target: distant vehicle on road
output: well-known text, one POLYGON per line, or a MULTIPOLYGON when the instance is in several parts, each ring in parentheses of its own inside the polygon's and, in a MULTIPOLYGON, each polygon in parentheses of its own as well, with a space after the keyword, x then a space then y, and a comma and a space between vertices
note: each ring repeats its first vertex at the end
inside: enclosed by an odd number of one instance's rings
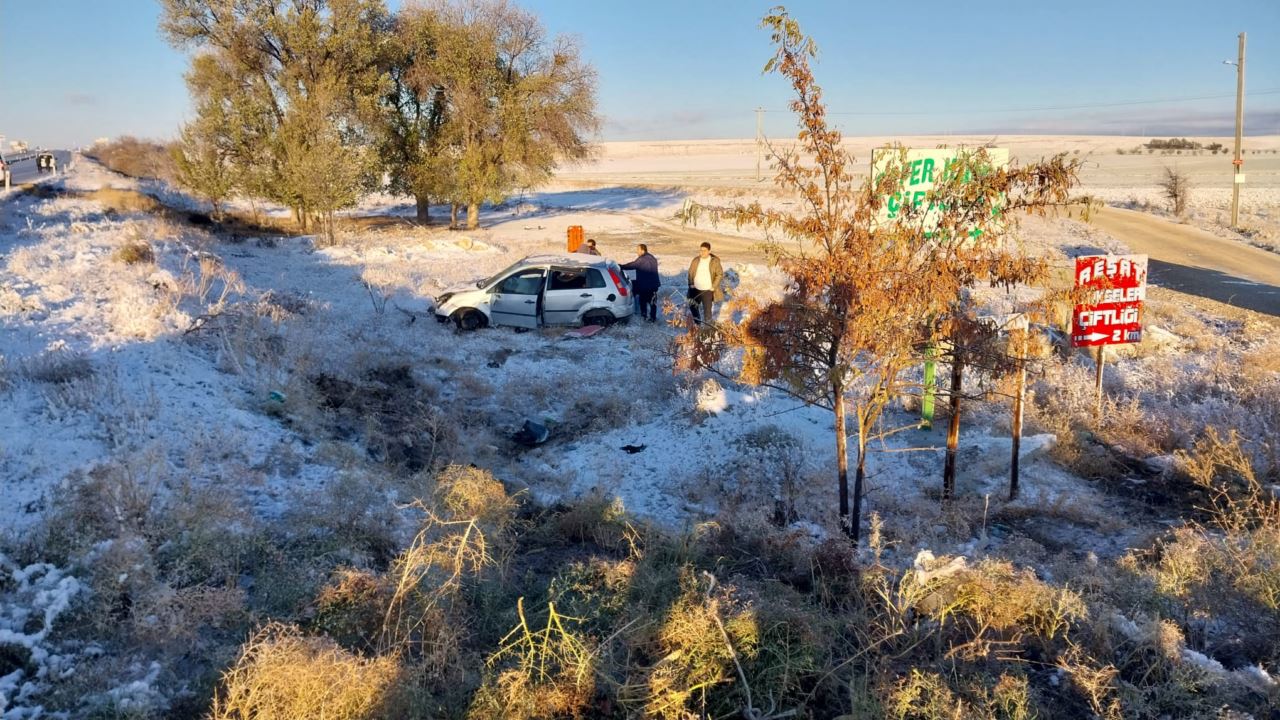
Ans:
POLYGON ((42 153, 36 156, 37 171, 40 173, 47 172, 54 172, 56 169, 56 161, 55 156, 51 153, 42 153))
POLYGON ((489 325, 502 325, 523 328, 557 325, 605 325, 629 319, 634 309, 631 286, 616 262, 602 257, 575 253, 526 257, 487 279, 449 289, 437 298, 436 317, 441 322, 454 322, 459 329, 472 330, 489 325))

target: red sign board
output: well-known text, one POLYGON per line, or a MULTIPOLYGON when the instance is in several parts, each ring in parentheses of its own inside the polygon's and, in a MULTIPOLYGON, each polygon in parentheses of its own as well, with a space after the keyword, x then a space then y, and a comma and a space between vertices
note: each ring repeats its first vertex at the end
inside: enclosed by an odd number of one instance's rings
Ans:
POLYGON ((1087 290, 1083 303, 1074 307, 1071 341, 1074 347, 1097 346, 1140 342, 1142 337, 1142 308, 1145 295, 1148 257, 1144 255, 1102 256, 1076 257, 1075 287, 1087 290))

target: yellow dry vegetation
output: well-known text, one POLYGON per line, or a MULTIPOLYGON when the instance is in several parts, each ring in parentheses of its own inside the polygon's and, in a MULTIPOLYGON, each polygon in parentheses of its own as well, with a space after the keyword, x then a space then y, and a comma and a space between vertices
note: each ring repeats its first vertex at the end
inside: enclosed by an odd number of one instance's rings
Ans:
POLYGON ((329 639, 304 636, 295 625, 272 624, 263 628, 245 645, 238 661, 224 676, 221 689, 215 697, 210 715, 213 720, 246 720, 268 718, 275 720, 359 720, 397 716, 397 692, 402 680, 402 670, 395 656, 364 658, 345 651, 329 639))

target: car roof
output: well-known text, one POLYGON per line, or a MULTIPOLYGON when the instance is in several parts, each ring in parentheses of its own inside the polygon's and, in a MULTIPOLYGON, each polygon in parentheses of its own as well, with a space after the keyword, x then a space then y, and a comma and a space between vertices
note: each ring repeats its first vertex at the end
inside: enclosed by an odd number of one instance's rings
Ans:
POLYGON ((521 260, 521 264, 538 265, 560 265, 574 267, 586 267, 604 265, 613 261, 603 256, 581 253, 564 253, 562 254, 549 254, 529 256, 521 260))

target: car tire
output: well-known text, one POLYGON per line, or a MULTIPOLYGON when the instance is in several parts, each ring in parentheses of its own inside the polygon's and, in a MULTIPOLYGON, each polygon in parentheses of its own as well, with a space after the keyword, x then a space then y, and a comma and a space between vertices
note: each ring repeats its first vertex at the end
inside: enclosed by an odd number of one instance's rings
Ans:
POLYGON ((606 311, 596 311, 584 315, 582 322, 583 326, 599 326, 606 327, 614 323, 615 319, 613 315, 606 311))
POLYGON ((461 310, 454 313, 454 319, 456 327, 460 330, 473 331, 483 327, 485 323, 484 318, 478 311, 472 310, 461 310))

